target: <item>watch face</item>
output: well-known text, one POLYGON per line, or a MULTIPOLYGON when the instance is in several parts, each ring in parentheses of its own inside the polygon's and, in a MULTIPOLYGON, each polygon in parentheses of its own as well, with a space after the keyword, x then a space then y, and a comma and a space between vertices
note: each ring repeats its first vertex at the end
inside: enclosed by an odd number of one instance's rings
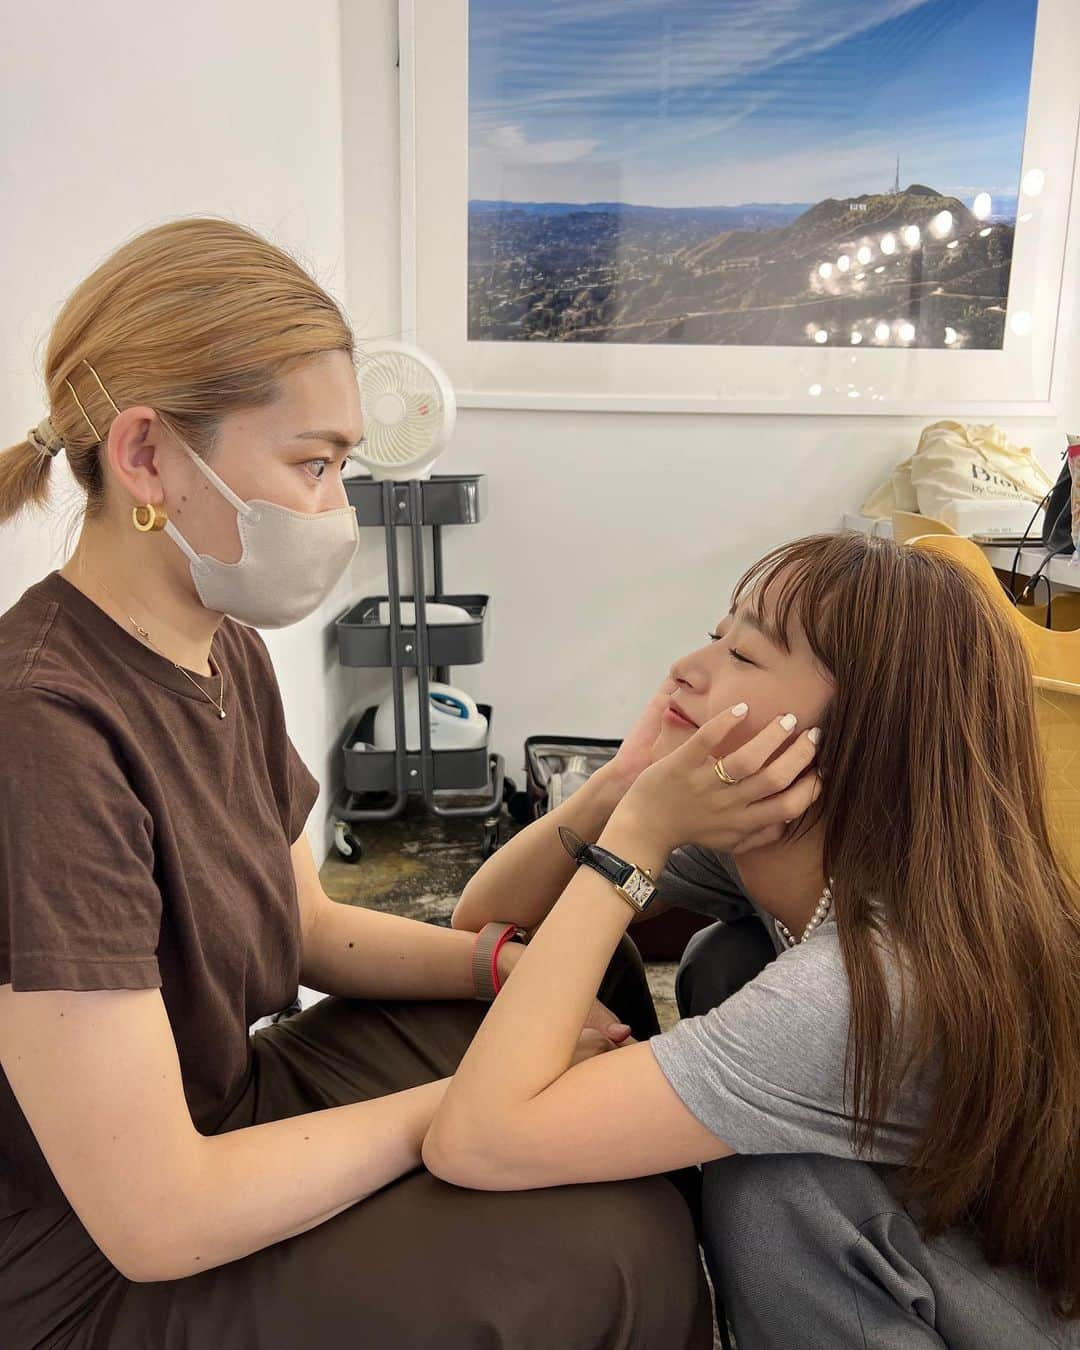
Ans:
POLYGON ((622 884, 622 888, 633 903, 639 907, 643 907, 655 892, 655 885, 635 867, 630 877, 622 884))

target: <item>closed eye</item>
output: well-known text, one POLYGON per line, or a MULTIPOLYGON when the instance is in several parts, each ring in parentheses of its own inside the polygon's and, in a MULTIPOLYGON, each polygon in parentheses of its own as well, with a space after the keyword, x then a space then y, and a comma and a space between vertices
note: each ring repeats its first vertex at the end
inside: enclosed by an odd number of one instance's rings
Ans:
MULTIPOLYGON (((740 652, 735 648, 730 648, 729 655, 738 662, 744 664, 757 665, 751 660, 740 652)), ((709 632, 707 635, 713 643, 721 640, 727 635, 719 632, 709 632)))

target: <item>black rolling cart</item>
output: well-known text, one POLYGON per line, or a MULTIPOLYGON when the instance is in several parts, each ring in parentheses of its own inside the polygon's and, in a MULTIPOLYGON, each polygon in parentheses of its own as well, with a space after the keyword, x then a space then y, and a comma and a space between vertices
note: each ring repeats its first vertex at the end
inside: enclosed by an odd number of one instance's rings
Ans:
POLYGON ((357 744, 374 743, 375 706, 351 719, 341 740, 345 784, 334 806, 335 846, 345 861, 358 862, 363 851, 350 823, 388 820, 401 815, 410 799, 421 798, 428 812, 442 818, 475 818, 483 821, 482 855, 486 858, 498 847, 498 822, 503 800, 516 789, 505 776, 503 758, 490 750, 491 706, 477 704, 489 722, 486 743, 473 749, 432 749, 429 698, 430 668, 437 682, 449 682, 450 667, 482 662, 489 610, 489 596, 444 594, 441 530, 445 525, 478 523, 486 511, 486 481, 483 475, 433 475, 426 480, 406 482, 380 481, 364 476, 345 480, 346 492, 361 526, 383 526, 386 541, 387 595, 364 598, 336 619, 339 659, 344 666, 389 668, 392 681, 395 736, 394 750, 356 749, 357 744), (416 671, 419 702, 419 750, 407 748, 404 693, 405 676, 416 671), (410 530, 414 595, 401 595, 396 536, 399 527, 410 530), (456 605, 468 611, 469 622, 428 625, 425 605, 436 602, 456 605), (428 596, 425 578, 424 530, 432 529, 433 593, 428 596), (450 805, 436 800, 435 793, 484 794, 480 804, 450 805), (415 623, 402 623, 402 603, 414 604, 415 623), (389 623, 380 622, 381 604, 388 604, 389 623))

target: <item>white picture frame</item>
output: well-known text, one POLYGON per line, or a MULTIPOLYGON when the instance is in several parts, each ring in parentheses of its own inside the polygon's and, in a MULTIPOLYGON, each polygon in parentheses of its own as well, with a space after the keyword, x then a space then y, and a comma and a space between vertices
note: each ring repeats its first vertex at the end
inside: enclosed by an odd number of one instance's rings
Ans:
POLYGON ((432 354, 446 369, 462 407, 653 412, 998 417, 1055 417, 1060 413, 1069 338, 1063 293, 1078 280, 1068 265, 1070 232, 1080 228, 1074 190, 1080 117, 1080 6, 1073 0, 1039 0, 1021 178, 1039 169, 1042 187, 1037 195, 1021 195, 1013 251, 1008 308, 1030 316, 1030 331, 1020 334, 1007 324, 1004 345, 996 350, 792 347, 496 341, 470 342, 467 337, 468 189, 468 0, 399 0, 402 336, 432 354))

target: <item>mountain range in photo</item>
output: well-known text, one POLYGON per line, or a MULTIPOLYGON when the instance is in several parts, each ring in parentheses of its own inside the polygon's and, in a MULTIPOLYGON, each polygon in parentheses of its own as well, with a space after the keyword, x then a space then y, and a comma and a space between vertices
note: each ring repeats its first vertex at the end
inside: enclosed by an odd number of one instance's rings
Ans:
POLYGON ((977 217, 965 202, 918 183, 901 190, 810 203, 750 203, 736 206, 667 208, 608 203, 470 201, 468 225, 468 340, 793 346, 860 343, 879 346, 1001 348, 1003 341, 1016 208, 1015 198, 999 199, 977 217))

